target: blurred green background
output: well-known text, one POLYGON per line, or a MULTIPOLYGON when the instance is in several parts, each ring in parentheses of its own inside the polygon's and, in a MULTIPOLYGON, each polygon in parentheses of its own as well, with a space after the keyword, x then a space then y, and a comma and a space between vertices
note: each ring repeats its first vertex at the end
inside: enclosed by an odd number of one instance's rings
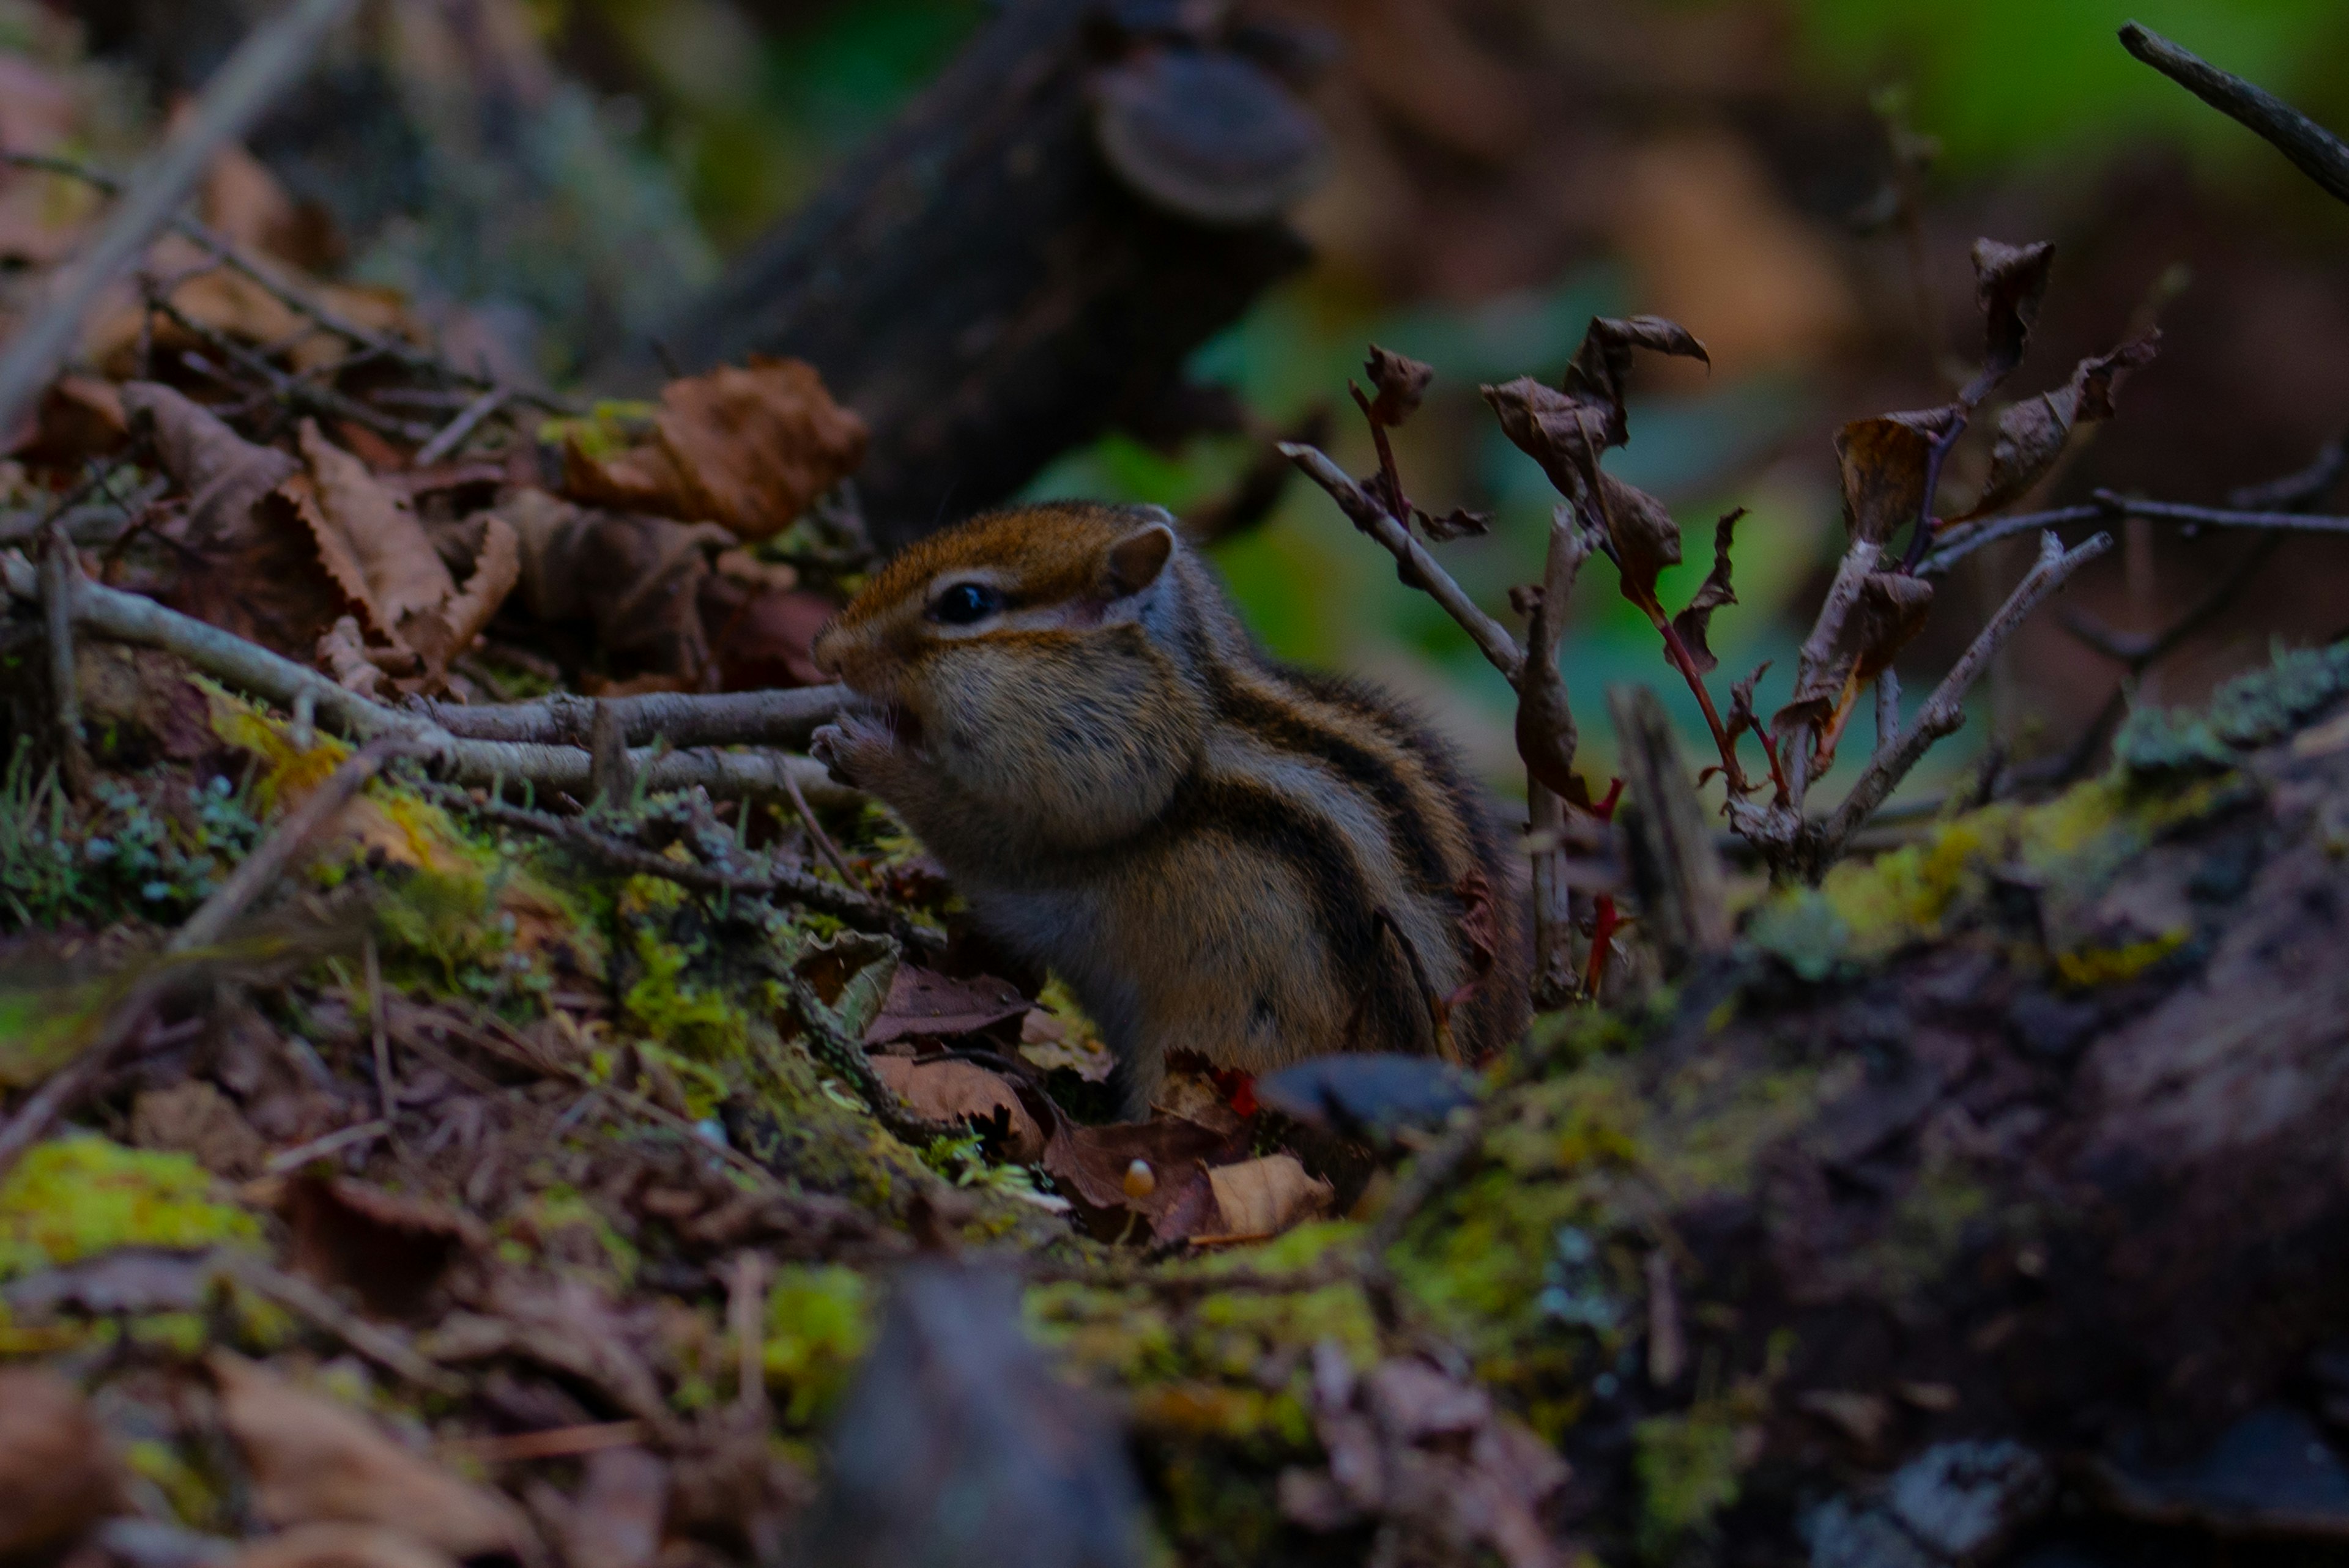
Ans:
MULTIPOLYGON (((2349 218, 2261 142, 2125 55, 2113 32, 2132 15, 2337 124, 2349 127, 2349 7, 2338 0, 1240 0, 1236 12, 1319 32, 1331 62, 1308 92, 1336 148, 1335 176, 1296 216, 1318 259, 1196 355, 1192 373, 1237 394, 1247 431, 1160 447, 1117 436, 1057 461, 1029 491, 1204 505, 1280 431, 1326 404, 1333 454, 1360 472, 1372 459, 1345 392, 1371 341, 1433 363, 1436 390, 1398 444, 1414 499, 1493 511, 1491 536, 1443 547, 1451 569, 1498 614, 1510 584, 1533 578, 1554 495, 1494 427, 1475 388, 1524 373, 1555 378, 1594 314, 1671 314, 1713 346, 1714 369, 1642 366, 1620 475, 1661 495, 1685 527, 1690 561, 1665 579, 1668 605, 1694 592, 1719 512, 1747 506, 1733 560, 1740 603, 1716 617, 1717 689, 1767 658, 1762 708, 1775 705, 1841 542, 1833 433, 1847 419, 1944 401, 1979 345, 1965 256, 1975 234, 2056 240, 2060 256, 2035 351, 2010 392, 2060 384, 2072 361, 2159 319, 2165 352, 2043 501, 2106 484, 2199 501, 2294 467, 2349 423, 2349 218)), ((446 0, 378 9, 419 143, 358 159, 385 190, 303 170, 343 116, 330 96, 283 145, 257 147, 295 192, 327 206, 352 240, 346 273, 466 308, 558 377, 595 345, 650 333, 674 303, 808 198, 843 155, 889 120, 993 14, 982 0, 467 0, 465 34, 446 0), (489 79, 519 84, 509 125, 482 108, 489 79), (450 82, 451 38, 474 51, 469 98, 450 82)), ((1521 789, 1508 739, 1509 695, 1456 630, 1310 487, 1296 482, 1268 519, 1215 552, 1252 625, 1284 657, 1368 674, 1415 697, 1501 789, 1521 789)), ((1992 738, 2023 755, 2059 748, 2111 696, 2119 672, 2041 619, 1980 691, 1976 722, 1911 781, 1927 793, 1992 738)), ((2182 701, 2282 639, 2335 634, 2349 555, 2300 541, 2137 697, 2182 701)), ((1603 688, 1620 679, 1655 683, 1695 738, 1698 711, 1602 561, 1584 573, 1564 657, 1593 774, 1609 771, 1603 688)), ((2075 585, 2071 600, 2125 631, 2158 628, 2225 566, 2237 542, 2137 533, 2075 585)), ((1951 580, 1901 668, 1912 708, 2023 567, 2009 555, 1951 580)), ((140 5, 0 0, 0 46, 60 56, 47 18, 71 12, 100 56, 140 5)))

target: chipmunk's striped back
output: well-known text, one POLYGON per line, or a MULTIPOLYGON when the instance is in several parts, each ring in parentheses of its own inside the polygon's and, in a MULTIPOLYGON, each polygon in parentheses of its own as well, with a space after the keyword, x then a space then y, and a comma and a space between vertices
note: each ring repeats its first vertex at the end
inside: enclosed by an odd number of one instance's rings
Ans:
POLYGON ((1458 761, 1392 699, 1366 686, 1277 665, 1247 639, 1206 567, 1155 514, 1075 504, 991 515, 926 542, 885 570, 817 644, 817 656, 884 707, 826 740, 834 766, 891 803, 956 878, 986 927, 1067 979, 1121 1056, 1131 1111, 1143 1111, 1172 1048, 1260 1072, 1313 1054, 1352 1048, 1484 1055, 1515 1035, 1526 1011, 1514 861, 1458 761))

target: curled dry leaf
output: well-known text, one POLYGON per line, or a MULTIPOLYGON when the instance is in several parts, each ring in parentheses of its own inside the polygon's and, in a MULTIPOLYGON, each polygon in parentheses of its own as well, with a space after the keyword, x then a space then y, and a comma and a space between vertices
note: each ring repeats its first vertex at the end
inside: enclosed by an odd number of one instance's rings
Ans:
POLYGON ((1607 416, 1603 446, 1621 446, 1628 438, 1625 397, 1633 348, 1640 348, 1670 356, 1692 358, 1710 366, 1710 356, 1702 342, 1678 323, 1658 316, 1644 315, 1623 319, 1594 317, 1561 383, 1564 393, 1578 401, 1602 408, 1607 416))
POLYGON ((914 1037, 941 1038, 974 1033, 1008 1019, 1025 1015, 1031 1004, 1010 983, 989 976, 953 977, 913 964, 900 965, 891 979, 885 1002, 864 1034, 868 1045, 885 1045, 914 1037))
POLYGON ((379 483, 361 459, 326 439, 312 420, 303 421, 298 440, 308 467, 306 484, 298 476, 279 488, 309 529, 326 569, 350 601, 361 608, 372 631, 422 660, 428 683, 435 682, 482 629, 520 579, 521 554, 514 531, 503 519, 491 513, 471 577, 460 591, 406 498, 379 483))
POLYGON ((1986 338, 1984 365, 1959 397, 1967 409, 1976 407, 2021 364, 2044 294, 2054 257, 2054 244, 2041 241, 2016 248, 1982 237, 1973 246, 1972 260, 1977 280, 1977 302, 1984 315, 1986 338))
POLYGON ((1335 1194, 1330 1183, 1309 1174, 1293 1154, 1279 1153, 1208 1170, 1207 1178, 1226 1237, 1252 1239, 1276 1235, 1304 1221, 1329 1214, 1335 1194))
POLYGON ((184 532, 189 544, 202 550, 240 546, 249 542, 254 525, 251 514, 254 504, 299 470, 296 461, 283 451, 249 443, 216 416, 172 388, 157 383, 131 382, 120 389, 120 402, 129 418, 149 422, 162 466, 190 500, 184 532))
POLYGON ((1444 542, 1464 537, 1482 537, 1489 531, 1494 515, 1456 507, 1440 518, 1414 508, 1413 518, 1423 533, 1433 542, 1444 542))
POLYGON ((543 490, 526 488, 505 500, 494 514, 511 527, 517 540, 520 571, 517 603, 534 619, 551 624, 585 623, 591 630, 608 670, 670 676, 696 683, 713 657, 701 611, 701 587, 710 574, 710 557, 734 545, 734 536, 713 524, 684 524, 663 518, 627 516, 582 508, 543 490))
POLYGON ((16 1563, 65 1548, 99 1521, 121 1509, 120 1473, 103 1429, 78 1389, 57 1374, 40 1367, 0 1368, 0 1561, 16 1563))
POLYGON ((253 1542, 229 1562, 226 1568, 456 1568, 452 1557, 398 1529, 378 1524, 320 1522, 297 1526, 253 1542))
POLYGON ((1673 618, 1673 628, 1686 648, 1698 674, 1711 673, 1719 663, 1708 645, 1710 617, 1715 609, 1737 603, 1731 578, 1731 552, 1736 523, 1746 514, 1743 506, 1722 517, 1716 524, 1712 571, 1686 607, 1673 618))
POLYGON ((1935 595, 1931 583, 1906 573, 1872 573, 1864 581, 1846 629, 1853 657, 1852 684, 1866 684, 1892 665, 1899 653, 1920 632, 1935 595))
POLYGON ((1849 538, 1884 544, 1904 526, 1925 519, 1931 497, 1927 492, 1936 475, 1935 450, 1954 437, 1963 412, 1955 406, 1887 415, 1847 423, 1835 440, 1842 480, 1845 519, 1849 538))
POLYGON ((1434 374, 1433 366, 1373 345, 1370 346, 1364 369, 1376 392, 1368 412, 1372 422, 1392 428, 1404 423, 1419 407, 1434 374))
POLYGON ((2113 397, 2121 377, 2152 361, 2158 350, 2158 332, 2153 332, 2105 354, 2080 361, 2069 384, 2011 406, 1999 418, 1990 474, 1982 493, 1965 516, 1980 516, 2021 498, 2050 470, 2077 426, 2111 418, 2115 411, 2113 397))
POLYGON ((951 1058, 926 1061, 877 1055, 871 1058, 875 1075, 919 1117, 931 1121, 970 1122, 982 1129, 999 1128, 1004 1157, 1018 1163, 1032 1162, 1042 1155, 1045 1144, 1043 1134, 1009 1084, 998 1075, 969 1062, 951 1058))
POLYGON ((254 1508, 264 1519, 280 1527, 326 1521, 388 1526, 457 1559, 505 1553, 532 1563, 539 1560, 538 1543, 523 1516, 506 1500, 461 1480, 397 1444, 365 1416, 330 1398, 297 1387, 258 1365, 224 1351, 215 1351, 205 1362, 218 1389, 222 1422, 245 1459, 252 1474, 254 1508))
POLYGON ((862 419, 833 400, 814 368, 802 361, 752 356, 747 368, 723 367, 666 386, 648 440, 609 456, 594 453, 574 435, 564 438, 564 490, 576 500, 693 522, 716 522, 746 542, 767 538, 786 527, 819 496, 854 470, 863 457, 868 434, 862 419))

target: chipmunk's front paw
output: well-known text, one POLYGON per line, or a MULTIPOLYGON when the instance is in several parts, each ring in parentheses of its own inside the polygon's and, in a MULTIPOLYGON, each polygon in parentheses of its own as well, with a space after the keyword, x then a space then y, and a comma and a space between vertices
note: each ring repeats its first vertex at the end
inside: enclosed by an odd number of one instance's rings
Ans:
POLYGON ((886 770, 894 754, 894 737, 885 723, 859 716, 843 716, 839 721, 817 728, 811 738, 810 756, 825 765, 835 779, 851 787, 870 788, 886 770))

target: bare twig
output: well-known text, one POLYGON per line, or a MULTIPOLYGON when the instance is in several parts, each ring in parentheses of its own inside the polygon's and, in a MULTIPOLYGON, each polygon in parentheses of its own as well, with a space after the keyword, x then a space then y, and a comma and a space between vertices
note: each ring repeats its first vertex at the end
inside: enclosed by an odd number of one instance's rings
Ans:
POLYGON ((749 1425, 763 1431, 771 1413, 763 1362, 768 1268, 764 1255, 747 1249, 736 1255, 728 1282, 728 1326, 735 1343, 738 1385, 735 1407, 749 1425))
POLYGON ((842 880, 853 888, 855 884, 855 879, 840 851, 822 825, 813 809, 793 780, 787 777, 785 782, 794 808, 819 854, 842 880))
POLYGON ((511 397, 510 390, 502 387, 493 387, 479 396, 427 442, 415 455, 414 463, 418 469, 429 468, 458 450, 484 420, 496 412, 511 397))
POLYGON ((75 645, 70 609, 72 584, 81 573, 73 543, 60 522, 51 521, 45 541, 41 565, 47 666, 51 687, 52 717, 57 735, 62 769, 68 789, 78 799, 87 799, 94 779, 81 726, 75 645))
MULTIPOLYGON (((285 873, 318 830, 336 815, 403 744, 397 738, 387 738, 358 751, 299 804, 178 931, 166 945, 166 958, 185 958, 217 944, 231 925, 270 883, 285 873)), ((35 1090, 9 1124, 0 1128, 0 1177, 106 1076, 151 1010, 178 980, 178 965, 166 962, 149 969, 106 1017, 88 1044, 35 1090)))
POLYGON ((782 897, 830 914, 859 928, 887 933, 910 947, 936 953, 944 949, 946 940, 940 933, 912 922, 881 901, 792 867, 778 865, 761 872, 742 873, 673 859, 626 842, 580 819, 557 817, 491 799, 477 800, 446 786, 432 786, 429 790, 445 803, 498 824, 543 836, 586 854, 616 871, 659 877, 698 891, 782 897))
POLYGON ((662 737, 679 748, 712 744, 804 747, 816 727, 830 722, 854 698, 845 686, 833 686, 725 694, 652 693, 604 699, 561 694, 529 703, 474 706, 426 701, 419 710, 451 735, 468 738, 549 745, 585 746, 592 738, 595 713, 600 706, 617 714, 631 746, 642 746, 662 737))
POLYGON ((916 1150, 939 1138, 960 1134, 961 1124, 934 1122, 913 1114, 873 1068, 862 1044, 830 1023, 831 1013, 809 982, 795 970, 786 970, 781 977, 810 1038, 810 1052, 821 1065, 843 1076, 885 1129, 916 1150))
POLYGON ((2133 20, 2119 28, 2118 38, 2131 55, 2173 79, 2213 108, 2239 121, 2277 148, 2286 158, 2334 198, 2349 202, 2349 144, 2270 93, 2250 82, 2217 67, 2133 20))
POLYGON ((1467 633, 1489 662, 1515 685, 1524 657, 1511 634, 1480 608, 1407 529, 1319 449, 1293 443, 1281 443, 1279 450, 1330 495, 1357 528, 1381 543, 1397 559, 1404 581, 1425 591, 1467 633))
MULTIPOLYGON (((163 648, 213 677, 288 707, 306 695, 317 716, 362 738, 380 734, 400 734, 450 778, 472 786, 523 782, 584 798, 591 789, 592 757, 583 748, 458 738, 428 717, 385 707, 341 686, 323 674, 144 597, 78 578, 71 586, 75 623, 81 627, 115 640, 163 648)), ((787 801, 787 776, 817 803, 845 804, 862 799, 809 758, 771 751, 664 750, 651 747, 631 754, 631 765, 647 790, 668 791, 700 786, 718 798, 787 801)), ((0 555, 9 593, 30 601, 41 599, 37 575, 20 557, 0 555)))
POLYGON ((188 315, 162 294, 150 293, 149 307, 162 315, 247 374, 265 383, 275 400, 288 407, 326 417, 349 420, 394 439, 415 441, 429 437, 429 429, 393 418, 332 389, 279 371, 265 353, 248 348, 217 329, 188 315))
POLYGON ((2031 613, 2082 566, 2111 548, 2111 535, 2100 532, 2067 552, 2053 531, 2044 533, 2038 562, 1941 681, 1896 744, 1880 748, 1847 798, 1821 830, 1821 865, 1825 864, 1886 799, 1934 743, 1963 726, 1963 698, 1998 648, 2011 637, 2031 613))
POLYGON ((1919 576, 1940 576, 1961 560, 1989 544, 2020 534, 2081 522, 2137 517, 2183 523, 2190 529, 2204 527, 2278 531, 2286 532, 2349 533, 2349 517, 2285 511, 2213 508, 2125 497, 2108 490, 2097 490, 2093 502, 1999 519, 1966 531, 1927 557, 1918 567, 1919 576))
POLYGON ((139 174, 96 242, 73 264, 58 297, 42 304, 0 358, 0 430, 11 429, 54 375, 99 295, 136 258, 168 222, 222 149, 242 139, 272 102, 306 69, 331 28, 353 7, 356 0, 300 0, 250 34, 210 82, 192 117, 139 174))

